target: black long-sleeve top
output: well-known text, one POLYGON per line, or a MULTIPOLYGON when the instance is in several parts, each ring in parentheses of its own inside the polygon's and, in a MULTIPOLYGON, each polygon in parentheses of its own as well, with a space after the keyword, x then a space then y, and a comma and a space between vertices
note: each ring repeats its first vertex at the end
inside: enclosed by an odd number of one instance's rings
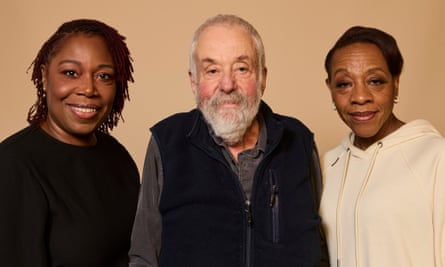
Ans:
POLYGON ((60 142, 51 137, 38 127, 30 126, 3 141, 0 146, 0 266, 28 266, 36 267, 43 266, 108 266, 128 266, 127 254, 130 243, 130 234, 136 208, 139 183, 139 177, 137 167, 125 148, 109 135, 97 133, 97 145, 89 147, 79 147, 60 142))

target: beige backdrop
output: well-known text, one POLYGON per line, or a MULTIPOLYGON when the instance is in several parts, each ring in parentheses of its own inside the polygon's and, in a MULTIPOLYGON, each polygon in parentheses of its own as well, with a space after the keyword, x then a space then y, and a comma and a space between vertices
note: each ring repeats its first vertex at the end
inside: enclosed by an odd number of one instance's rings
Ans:
POLYGON ((148 140, 150 136, 149 127, 168 115, 193 108, 194 101, 187 77, 188 59, 188 49, 193 31, 207 17, 220 13, 232 13, 242 16, 254 24, 262 36, 266 47, 266 59, 269 70, 267 85, 264 98, 276 112, 298 117, 313 130, 321 154, 336 145, 348 131, 332 109, 329 94, 324 84, 325 74, 323 68, 324 56, 339 35, 352 25, 362 25, 378 27, 394 35, 405 58, 405 65, 400 84, 400 102, 396 107, 396 114, 403 120, 407 121, 418 118, 429 119, 444 135, 445 131, 444 109, 445 91, 443 85, 445 74, 445 0, 408 1, 404 0, 373 0, 301 1, 295 0, 281 1, 251 0, 239 1, 229 0, 216 2, 204 0, 176 1, 132 0, 123 1, 83 0, 74 1, 44 0, 34 1, 28 0, 10 1, 2 0, 0 7, 1 58, 0 75, 2 83, 0 113, 1 124, 0 140, 26 126, 26 115, 29 107, 35 100, 35 92, 27 69, 42 44, 62 22, 77 18, 93 18, 101 20, 117 28, 126 37, 134 59, 135 83, 130 86, 131 100, 124 109, 125 122, 120 124, 112 133, 125 145, 141 170, 148 140))

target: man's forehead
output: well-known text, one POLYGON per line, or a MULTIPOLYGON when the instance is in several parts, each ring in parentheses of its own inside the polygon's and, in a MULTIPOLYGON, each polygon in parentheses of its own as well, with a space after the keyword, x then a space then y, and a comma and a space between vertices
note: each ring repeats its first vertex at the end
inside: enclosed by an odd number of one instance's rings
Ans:
POLYGON ((250 35, 244 31, 235 30, 231 28, 220 30, 213 26, 214 30, 209 29, 209 32, 203 32, 198 41, 195 52, 196 59, 200 61, 215 61, 225 59, 225 60, 229 59, 235 61, 254 59, 256 54, 256 48, 250 35))
POLYGON ((248 46, 253 45, 253 38, 245 29, 238 25, 234 25, 218 24, 219 25, 214 25, 207 28, 200 34, 197 40, 197 47, 221 45, 226 44, 244 44, 248 46))

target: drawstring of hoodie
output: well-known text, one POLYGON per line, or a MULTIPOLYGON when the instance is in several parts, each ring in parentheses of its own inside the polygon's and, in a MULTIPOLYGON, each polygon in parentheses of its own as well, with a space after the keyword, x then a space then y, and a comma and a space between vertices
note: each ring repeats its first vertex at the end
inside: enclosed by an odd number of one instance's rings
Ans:
POLYGON ((356 249, 355 251, 356 255, 356 263, 358 267, 360 262, 359 260, 360 258, 359 243, 359 229, 358 231, 359 226, 358 221, 359 217, 358 215, 360 203, 361 199, 366 188, 374 166, 377 156, 378 152, 383 145, 383 143, 379 141, 374 152, 364 181, 361 187, 359 194, 357 198, 355 209, 355 216, 354 221, 355 227, 356 249))
MULTIPOLYGON (((346 157, 341 186, 338 200, 337 204, 336 223, 337 249, 337 267, 341 267, 341 260, 339 256, 342 254, 341 245, 341 211, 343 198, 343 194, 347 176, 351 154, 351 149, 347 147, 346 153, 346 157)), ((356 263, 359 267, 359 245, 358 217, 358 213, 361 199, 364 192, 367 186, 370 177, 379 151, 383 144, 383 143, 379 141, 374 152, 363 183, 360 189, 359 194, 356 201, 354 219, 355 229, 356 247, 355 251, 356 259, 356 263)), ((335 164, 339 159, 338 159, 333 163, 335 164)))
MULTIPOLYGON (((341 255, 341 236, 340 234, 341 216, 338 215, 341 214, 342 203, 344 187, 348 170, 349 163, 351 154, 351 152, 350 148, 347 148, 346 155, 345 165, 343 173, 342 181, 338 199, 337 203, 337 207, 336 212, 337 210, 336 219, 336 233, 337 239, 336 237, 337 243, 337 267, 340 267, 340 260, 339 255, 341 255)), ((339 158, 337 158, 335 162, 332 165, 336 164, 338 162, 339 158)))

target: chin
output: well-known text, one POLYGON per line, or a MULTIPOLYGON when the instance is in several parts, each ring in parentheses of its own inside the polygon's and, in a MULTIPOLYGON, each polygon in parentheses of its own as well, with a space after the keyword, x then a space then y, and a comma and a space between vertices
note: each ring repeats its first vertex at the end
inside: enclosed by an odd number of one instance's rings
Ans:
POLYGON ((357 130, 359 131, 353 131, 355 135, 356 136, 363 139, 368 139, 373 138, 375 137, 377 133, 373 131, 371 132, 367 131, 363 131, 357 130))
POLYGON ((87 137, 94 134, 98 128, 99 127, 95 125, 93 126, 86 126, 88 127, 82 126, 78 127, 73 129, 72 133, 78 136, 83 136, 87 137))
POLYGON ((369 138, 374 136, 377 134, 378 130, 374 129, 370 129, 370 127, 368 127, 361 125, 363 126, 356 127, 358 126, 350 127, 350 128, 355 135, 362 138, 369 138))

